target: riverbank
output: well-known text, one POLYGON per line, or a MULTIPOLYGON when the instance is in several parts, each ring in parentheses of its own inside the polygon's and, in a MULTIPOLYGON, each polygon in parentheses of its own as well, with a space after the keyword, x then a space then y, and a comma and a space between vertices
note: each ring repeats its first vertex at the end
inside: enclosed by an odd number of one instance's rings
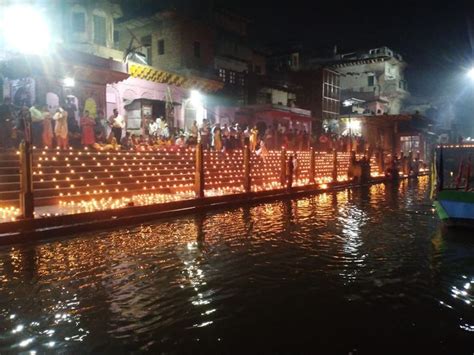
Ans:
MULTIPOLYGON (((336 184, 318 184, 294 187, 290 189, 277 189, 245 193, 239 193, 220 196, 205 197, 141 206, 133 206, 108 210, 47 217, 0 223, 0 245, 5 245, 32 242, 62 236, 66 237, 74 233, 90 231, 141 223, 156 219, 174 217, 182 215, 245 204, 260 203, 285 198, 292 198, 329 191, 357 187, 363 185, 347 182, 340 182, 336 184)), ((376 184, 385 182, 389 179, 383 177, 374 177, 366 184, 376 184)))

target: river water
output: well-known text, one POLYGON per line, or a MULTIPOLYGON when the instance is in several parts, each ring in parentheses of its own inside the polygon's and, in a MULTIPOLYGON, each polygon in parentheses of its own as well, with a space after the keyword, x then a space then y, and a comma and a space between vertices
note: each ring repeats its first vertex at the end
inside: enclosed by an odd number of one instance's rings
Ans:
POLYGON ((327 193, 296 199, 279 201, 185 217, 121 229, 84 234, 68 240, 56 240, 34 245, 0 248, 0 353, 123 353, 128 352, 179 353, 310 353, 314 354, 421 353, 472 354, 474 350, 474 237, 467 232, 442 231, 428 199, 428 179, 416 180, 327 193))

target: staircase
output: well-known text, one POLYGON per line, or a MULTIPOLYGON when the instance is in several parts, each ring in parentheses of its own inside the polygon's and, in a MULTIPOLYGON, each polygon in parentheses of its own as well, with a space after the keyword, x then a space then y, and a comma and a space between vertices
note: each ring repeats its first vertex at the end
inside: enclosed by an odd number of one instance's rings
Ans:
MULTIPOLYGON (((52 149, 35 149, 33 156, 33 178, 35 206, 50 206, 89 200, 114 199, 151 194, 169 196, 184 196, 188 198, 193 197, 195 173, 195 149, 176 149, 165 148, 155 151, 111 151, 73 150, 63 151, 52 149)), ((227 153, 204 151, 205 196, 222 195, 244 191, 244 171, 242 150, 227 153)), ((251 186, 253 191, 269 190, 282 187, 280 183, 281 165, 281 151, 271 151, 263 158, 251 153, 251 186)), ((19 155, 16 151, 0 152, 0 209, 18 205, 19 193, 19 155)), ((333 157, 332 153, 315 152, 315 178, 317 183, 327 183, 332 181, 333 157)), ((310 152, 298 152, 298 165, 299 173, 295 181, 295 185, 309 184, 310 152)), ((349 163, 349 153, 337 153, 338 181, 346 180, 349 163)), ((377 171, 376 163, 371 161, 373 173, 377 171)), ((286 160, 293 153, 288 151, 286 160)))

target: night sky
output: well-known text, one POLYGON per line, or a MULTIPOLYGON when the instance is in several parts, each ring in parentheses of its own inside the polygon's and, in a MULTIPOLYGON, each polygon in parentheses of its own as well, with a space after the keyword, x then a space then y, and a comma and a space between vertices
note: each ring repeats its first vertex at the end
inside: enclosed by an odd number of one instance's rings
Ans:
MULTIPOLYGON (((408 70, 410 90, 417 95, 428 95, 439 84, 439 80, 447 81, 447 85, 451 85, 451 77, 466 70, 472 60, 473 51, 471 45, 469 24, 474 18, 474 3, 469 7, 446 6, 440 8, 434 1, 428 6, 405 5, 401 2, 393 1, 381 1, 375 4, 365 1, 352 1, 348 6, 332 0, 332 6, 324 2, 293 0, 285 6, 265 6, 265 2, 260 1, 258 8, 255 1, 242 0, 240 8, 246 13, 251 14, 254 22, 254 32, 260 40, 274 46, 283 46, 287 44, 304 43, 305 47, 314 48, 338 46, 339 52, 348 52, 359 49, 369 49, 385 45, 402 54, 409 65, 408 70)), ((436 95, 443 92, 436 88, 436 95)))

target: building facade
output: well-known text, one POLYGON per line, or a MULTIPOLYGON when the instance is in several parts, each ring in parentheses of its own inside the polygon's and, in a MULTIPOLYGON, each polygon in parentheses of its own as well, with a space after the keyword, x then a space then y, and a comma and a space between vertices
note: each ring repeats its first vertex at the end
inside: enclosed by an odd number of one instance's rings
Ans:
POLYGON ((312 131, 313 135, 319 135, 323 132, 323 127, 328 127, 339 118, 341 101, 340 76, 339 72, 328 65, 313 62, 311 55, 300 49, 295 49, 290 51, 273 55, 268 60, 268 70, 275 75, 275 73, 287 73, 287 82, 295 88, 294 105, 307 110, 311 110, 311 116, 313 120, 312 131))
POLYGON ((404 105, 409 95, 408 87, 404 72, 406 67, 406 64, 401 56, 385 46, 380 48, 372 49, 367 52, 358 52, 342 54, 337 56, 336 61, 332 64, 332 68, 341 74, 340 84, 342 101, 353 98, 364 101, 367 114, 381 115, 384 114, 399 114, 403 111, 404 105))
POLYGON ((223 84, 217 78, 214 68, 214 32, 209 25, 199 20, 171 10, 165 10, 146 17, 140 17, 118 22, 116 28, 117 43, 129 65, 130 79, 112 85, 107 89, 111 107, 121 102, 130 124, 128 129, 136 133, 145 131, 147 122, 161 117, 165 118, 170 126, 181 129, 189 129, 195 120, 199 124, 208 117, 207 102, 208 95, 222 88, 223 84), (198 105, 191 98, 193 91, 198 93, 205 100, 198 105))

